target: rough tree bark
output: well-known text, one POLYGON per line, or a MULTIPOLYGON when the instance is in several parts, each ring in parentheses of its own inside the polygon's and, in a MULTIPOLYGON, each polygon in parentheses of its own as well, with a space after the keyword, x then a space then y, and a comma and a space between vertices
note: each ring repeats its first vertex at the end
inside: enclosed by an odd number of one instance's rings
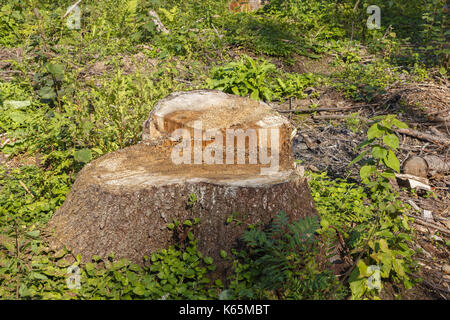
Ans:
MULTIPOLYGON (((108 154, 86 165, 78 175, 76 181, 65 202, 52 218, 48 226, 55 232, 50 242, 55 248, 63 244, 72 248, 75 253, 81 253, 86 262, 93 254, 104 257, 113 252, 118 258, 125 257, 136 263, 143 264, 143 258, 180 240, 167 227, 175 219, 183 223, 186 219, 200 218, 200 223, 193 228, 200 250, 204 255, 213 257, 218 266, 217 274, 224 276, 230 268, 220 257, 220 250, 230 252, 232 248, 238 246, 240 237, 250 223, 261 227, 270 223, 271 219, 281 211, 286 212, 292 220, 317 214, 306 180, 298 174, 293 163, 289 140, 291 128, 286 120, 265 104, 215 91, 199 91, 175 93, 158 103, 144 124, 143 143, 108 154), (204 122, 203 131, 213 127, 223 129, 232 127, 245 130, 267 128, 280 130, 280 160, 279 169, 261 174, 262 164, 249 164, 247 151, 244 164, 205 164, 174 164, 171 159, 174 146, 180 142, 171 138, 170 132, 178 128, 193 130, 192 124, 200 119, 204 122), (236 212, 240 225, 226 223, 227 217, 236 212), (196 194, 197 202, 190 207, 188 201, 190 194, 196 194)), ((209 143, 202 141, 202 151, 209 143)))

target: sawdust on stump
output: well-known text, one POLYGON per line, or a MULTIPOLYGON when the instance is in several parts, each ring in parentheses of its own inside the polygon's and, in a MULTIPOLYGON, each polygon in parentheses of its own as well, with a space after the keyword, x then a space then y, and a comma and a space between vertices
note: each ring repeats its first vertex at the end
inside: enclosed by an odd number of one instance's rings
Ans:
MULTIPOLYGON (((143 264, 143 258, 158 250, 185 239, 186 233, 176 233, 166 227, 176 219, 182 223, 188 219, 200 218, 200 223, 192 228, 202 254, 213 257, 218 267, 216 274, 223 277, 231 267, 220 256, 220 250, 230 253, 231 249, 239 246, 239 238, 250 224, 262 227, 270 223, 273 217, 283 211, 293 220, 317 214, 306 180, 298 174, 293 162, 289 138, 291 134, 290 123, 265 104, 215 91, 201 90, 197 91, 174 93, 156 105, 144 125, 143 143, 108 154, 86 165, 80 173, 64 204, 55 214, 48 225, 55 232, 51 242, 56 247, 62 244, 72 248, 75 253, 81 253, 85 261, 95 254, 104 257, 113 252, 118 258, 125 257, 136 263, 143 264), (194 130, 194 122, 202 121, 204 131, 215 127, 224 133, 228 127, 244 130, 273 129, 279 130, 279 169, 262 173, 270 164, 249 164, 249 152, 245 154, 246 163, 202 164, 186 163, 174 164, 172 160, 173 147, 180 142, 171 138, 170 132, 180 128, 194 130), (227 224, 226 219, 234 212, 242 224, 227 224), (191 194, 196 194, 197 201, 190 205, 188 201, 191 194)), ((202 142, 201 147, 203 152, 212 141, 202 142)), ((269 143, 269 153, 275 151, 269 143)), ((250 137, 245 145, 248 150, 250 137)))

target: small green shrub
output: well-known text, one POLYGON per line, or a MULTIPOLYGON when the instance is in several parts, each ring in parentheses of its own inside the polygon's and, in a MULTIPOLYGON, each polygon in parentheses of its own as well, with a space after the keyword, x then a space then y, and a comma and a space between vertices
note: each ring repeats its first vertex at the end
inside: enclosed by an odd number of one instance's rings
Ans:
POLYGON ((224 66, 216 67, 211 70, 211 78, 207 78, 207 87, 211 89, 217 89, 225 92, 243 96, 249 96, 255 100, 263 100, 268 101, 284 99, 290 97, 304 98, 306 95, 303 91, 306 87, 319 84, 320 77, 310 74, 299 74, 283 73, 277 70, 274 65, 265 60, 255 60, 245 54, 239 62, 232 62, 224 66))

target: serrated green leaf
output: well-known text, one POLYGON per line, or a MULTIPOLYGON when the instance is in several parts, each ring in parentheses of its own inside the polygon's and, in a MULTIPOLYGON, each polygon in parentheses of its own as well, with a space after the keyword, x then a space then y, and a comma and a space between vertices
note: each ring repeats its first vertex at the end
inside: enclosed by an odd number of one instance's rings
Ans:
POLYGON ((356 280, 349 282, 353 300, 357 300, 361 299, 367 289, 367 281, 364 277, 364 279, 356 280))
POLYGON ((398 137, 394 134, 390 134, 383 136, 383 141, 386 145, 395 150, 396 149, 399 147, 399 141, 398 137))
POLYGON ((60 64, 48 64, 47 67, 48 71, 54 75, 56 76, 60 76, 63 75, 64 69, 64 67, 60 64))
POLYGON ((383 159, 387 156, 388 152, 389 151, 385 148, 377 145, 372 148, 372 154, 375 159, 383 159))
POLYGON ((43 274, 36 272, 31 272, 30 274, 30 278, 40 280, 46 280, 49 278, 43 274))
POLYGON ((259 90, 255 89, 257 90, 252 91, 251 95, 250 96, 251 99, 257 101, 259 100, 259 90))
POLYGON ((369 129, 367 133, 368 140, 369 140, 381 137, 384 133, 385 132, 381 126, 380 127, 379 123, 374 123, 369 129))
POLYGON ((400 277, 404 277, 405 276, 405 272, 403 264, 403 261, 399 259, 393 258, 392 264, 393 268, 395 271, 400 277))
POLYGON ((362 179, 367 179, 370 175, 376 171, 376 167, 372 165, 366 165, 362 167, 361 167, 360 171, 360 175, 362 179))
POLYGON ((227 252, 225 250, 221 250, 220 253, 220 255, 224 260, 227 256, 227 252))
POLYGON ((46 86, 41 88, 38 93, 41 97, 41 98, 46 99, 52 99, 56 97, 56 94, 53 88, 51 87, 46 86))
POLYGON ((23 123, 26 119, 27 118, 27 114, 23 112, 19 111, 15 111, 8 114, 8 115, 11 120, 19 124, 23 123))
POLYGON ((397 119, 393 119, 392 122, 392 124, 396 126, 398 128, 405 129, 409 128, 407 124, 397 119))
POLYGON ((367 268, 368 268, 366 264, 365 264, 363 260, 359 260, 357 266, 359 270, 360 276, 360 277, 364 277, 367 276, 367 268))
POLYGON ((395 173, 391 171, 385 171, 381 173, 381 177, 382 176, 388 179, 392 179, 395 178, 395 173))
POLYGON ((356 150, 363 148, 366 146, 371 144, 374 140, 375 139, 369 139, 365 140, 359 144, 356 148, 356 150))
POLYGON ((378 241, 381 251, 385 252, 389 252, 390 251, 387 243, 385 239, 381 239, 378 241))
POLYGON ((40 231, 39 230, 35 230, 33 231, 27 232, 26 234, 28 237, 35 238, 39 237, 40 233, 40 231))
POLYGON ((192 224, 191 220, 185 220, 184 223, 184 225, 191 227, 192 225, 192 224))
POLYGON ((368 152, 368 150, 366 150, 360 154, 347 165, 350 166, 362 160, 364 157, 368 152))
POLYGON ((145 289, 143 285, 139 283, 136 287, 133 288, 133 293, 135 293, 137 295, 141 296, 145 295, 145 289))

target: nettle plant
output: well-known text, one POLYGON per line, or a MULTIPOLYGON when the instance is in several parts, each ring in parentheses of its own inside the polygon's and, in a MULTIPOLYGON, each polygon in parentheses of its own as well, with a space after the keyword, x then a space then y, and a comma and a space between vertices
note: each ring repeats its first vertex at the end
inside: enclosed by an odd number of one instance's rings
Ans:
POLYGON ((390 189, 389 178, 395 178, 395 172, 400 172, 400 163, 395 153, 399 146, 399 140, 392 127, 403 128, 409 128, 405 123, 397 119, 395 115, 388 115, 371 118, 375 121, 369 129, 367 133, 367 139, 358 146, 358 149, 366 149, 348 165, 351 165, 362 160, 370 152, 372 157, 365 161, 360 170, 360 176, 363 182, 375 192, 379 187, 390 189), (372 179, 377 176, 380 179, 372 179))
POLYGON ((395 115, 387 115, 373 118, 374 122, 367 132, 367 139, 357 147, 367 149, 350 163, 353 164, 360 161, 369 153, 373 156, 366 160, 360 170, 360 176, 364 184, 370 189, 371 199, 370 209, 374 212, 372 227, 366 240, 365 247, 358 258, 356 266, 350 275, 349 282, 353 300, 365 297, 377 298, 382 288, 382 279, 393 283, 402 283, 404 288, 409 289, 413 286, 413 282, 409 276, 411 269, 415 267, 412 258, 414 251, 408 247, 408 242, 412 241, 411 236, 411 229, 408 223, 408 218, 402 214, 404 208, 388 179, 395 178, 395 172, 400 172, 400 163, 395 153, 399 146, 399 138, 395 135, 393 127, 408 128, 406 124, 397 119, 395 115), (373 286, 374 277, 380 285, 373 286), (373 270, 379 269, 379 274, 373 270))

